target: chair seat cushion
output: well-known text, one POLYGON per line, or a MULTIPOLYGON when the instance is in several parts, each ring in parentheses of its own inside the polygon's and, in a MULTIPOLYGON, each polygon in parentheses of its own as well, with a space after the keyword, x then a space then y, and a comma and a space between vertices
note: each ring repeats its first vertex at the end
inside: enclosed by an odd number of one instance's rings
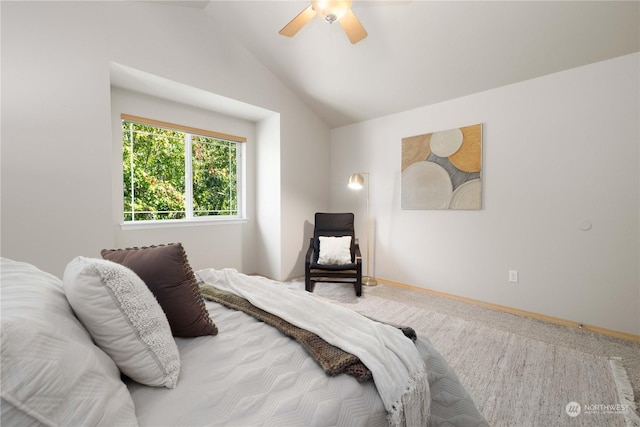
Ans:
POLYGON ((355 274, 357 267, 355 263, 344 264, 340 265, 336 264, 330 265, 319 264, 315 263, 311 263, 310 268, 312 273, 317 272, 327 272, 331 271, 342 272, 352 269, 355 274))

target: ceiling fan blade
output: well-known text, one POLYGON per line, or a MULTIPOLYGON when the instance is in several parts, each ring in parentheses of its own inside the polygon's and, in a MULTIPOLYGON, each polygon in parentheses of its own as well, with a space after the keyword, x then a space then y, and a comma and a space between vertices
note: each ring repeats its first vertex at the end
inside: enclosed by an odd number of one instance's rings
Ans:
POLYGON ((348 9, 341 19, 339 21, 344 30, 352 44, 356 43, 367 37, 368 34, 360 22, 351 9, 348 9))
POLYGON ((316 13, 311 4, 300 13, 284 27, 279 31, 279 34, 289 37, 293 37, 300 29, 316 15, 316 13))

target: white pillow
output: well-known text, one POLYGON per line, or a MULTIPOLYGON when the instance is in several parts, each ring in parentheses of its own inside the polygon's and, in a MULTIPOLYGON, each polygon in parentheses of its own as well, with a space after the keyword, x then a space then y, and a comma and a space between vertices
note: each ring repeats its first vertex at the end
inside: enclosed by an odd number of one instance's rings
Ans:
POLYGON ((107 260, 78 257, 69 263, 64 273, 63 282, 65 293, 74 311, 96 342, 115 362, 123 373, 135 381, 151 386, 176 387, 180 369, 180 360, 178 350, 165 314, 146 284, 131 270, 119 264, 107 260))
POLYGON ((328 236, 319 236, 319 243, 320 241, 318 264, 325 265, 342 265, 351 264, 351 236, 342 236, 338 237, 328 236))
POLYGON ((89 334, 74 315, 64 294, 61 280, 52 275, 44 272, 29 264, 2 258, 0 283, 2 298, 1 335, 1 397, 2 423, 7 425, 112 426, 137 426, 134 404, 117 367, 111 358, 94 344, 89 334))

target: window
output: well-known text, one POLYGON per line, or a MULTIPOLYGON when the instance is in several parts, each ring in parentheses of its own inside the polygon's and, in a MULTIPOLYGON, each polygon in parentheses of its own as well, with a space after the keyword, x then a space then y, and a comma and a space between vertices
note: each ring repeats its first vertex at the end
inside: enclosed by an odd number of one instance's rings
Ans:
POLYGON ((124 222, 180 220, 185 221, 207 219, 242 218, 240 180, 241 176, 243 143, 247 139, 123 114, 122 120, 123 176, 123 218, 124 222))

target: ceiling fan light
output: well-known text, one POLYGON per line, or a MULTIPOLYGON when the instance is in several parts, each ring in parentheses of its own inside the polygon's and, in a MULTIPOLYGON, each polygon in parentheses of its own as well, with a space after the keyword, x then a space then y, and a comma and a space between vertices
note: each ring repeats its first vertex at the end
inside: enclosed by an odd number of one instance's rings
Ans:
POLYGON ((340 20, 351 6, 351 0, 313 0, 312 3, 313 8, 317 15, 321 17, 328 22, 332 23, 340 20))

